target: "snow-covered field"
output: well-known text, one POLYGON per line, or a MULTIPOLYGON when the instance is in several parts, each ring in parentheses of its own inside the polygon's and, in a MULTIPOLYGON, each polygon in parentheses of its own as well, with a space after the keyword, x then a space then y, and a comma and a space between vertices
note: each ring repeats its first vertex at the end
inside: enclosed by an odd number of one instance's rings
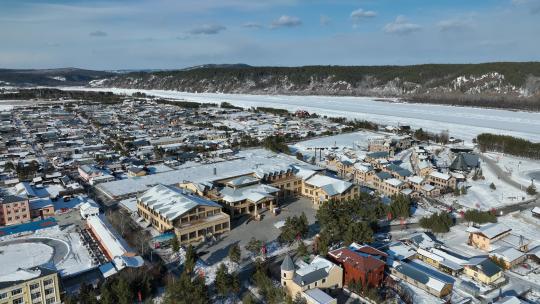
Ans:
POLYGON ((0 265, 3 265, 0 269, 0 281, 6 279, 14 274, 20 268, 30 268, 39 265, 45 264, 49 262, 53 255, 53 248, 47 245, 38 243, 20 243, 18 244, 0 245, 0 265))
POLYGON ((535 177, 535 185, 540 179, 540 161, 531 159, 512 156, 500 153, 491 152, 489 153, 485 153, 486 156, 496 161, 497 163, 502 169, 510 174, 512 178, 523 185, 530 185, 531 181, 531 178, 535 177))
POLYGON ((1 241, 7 241, 16 240, 24 243, 12 244, 3 247, 0 241, 0 265, 9 265, 10 267, 0 269, 0 275, 14 269, 31 267, 51 263, 59 270, 61 276, 67 276, 88 270, 96 266, 93 263, 90 254, 81 241, 78 233, 73 230, 73 227, 67 227, 64 231, 58 226, 40 230, 32 234, 17 237, 9 236, 3 237, 1 241), (56 245, 44 244, 48 241, 52 241, 56 245), (25 239, 32 239, 25 243, 25 239), (41 238, 44 242, 39 242, 41 238))
POLYGON ((450 136, 470 140, 480 133, 487 132, 517 136, 536 141, 540 141, 540 113, 451 106, 378 101, 376 98, 364 97, 304 96, 262 95, 229 94, 209 93, 190 93, 173 91, 106 88, 65 87, 69 89, 105 91, 127 94, 142 92, 159 97, 183 99, 188 101, 218 103, 225 101, 237 106, 248 107, 262 106, 286 109, 292 111, 302 109, 322 115, 337 116, 367 120, 390 125, 406 124, 416 128, 420 127, 434 131, 449 130, 450 136))
POLYGON ((484 210, 488 210, 506 205, 515 204, 531 197, 526 194, 524 190, 521 190, 507 183, 498 177, 496 173, 491 170, 485 163, 481 163, 482 173, 485 179, 479 179, 475 181, 470 178, 467 182, 467 194, 456 197, 452 194, 445 195, 442 199, 446 204, 450 205, 454 202, 462 206, 474 209, 484 210), (495 190, 490 187, 491 183, 495 184, 495 190))
POLYGON ((3 111, 10 110, 14 107, 13 106, 9 105, 6 105, 0 104, 0 111, 3 111))

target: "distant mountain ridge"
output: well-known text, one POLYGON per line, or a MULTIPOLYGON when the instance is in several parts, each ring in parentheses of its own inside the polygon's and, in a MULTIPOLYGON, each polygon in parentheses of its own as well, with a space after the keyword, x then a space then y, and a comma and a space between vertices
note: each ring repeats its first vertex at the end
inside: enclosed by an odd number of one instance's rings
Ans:
POLYGON ((146 89, 174 90, 192 92, 206 92, 272 94, 321 95, 375 96, 388 97, 403 97, 430 94, 487 95, 503 95, 521 97, 527 97, 540 94, 540 62, 502 62, 500 63, 468 64, 433 64, 406 66, 315 66, 293 67, 254 67, 246 65, 208 65, 173 71, 137 72, 116 75, 109 79, 91 83, 95 86, 146 89))
POLYGON ((154 89, 193 92, 260 94, 355 96, 394 97, 417 102, 531 110, 540 111, 540 62, 494 62, 475 64, 430 64, 403 66, 313 66, 291 67, 257 67, 244 64, 209 64, 174 70, 147 70, 115 72, 108 72, 71 69, 41 70, 0 70, 0 87, 3 82, 57 86, 78 84, 104 88, 154 89))
POLYGON ((72 68, 59 68, 57 69, 0 69, 0 86, 63 86, 86 85, 90 83, 93 80, 108 78, 113 77, 114 73, 102 71, 98 71, 72 68))

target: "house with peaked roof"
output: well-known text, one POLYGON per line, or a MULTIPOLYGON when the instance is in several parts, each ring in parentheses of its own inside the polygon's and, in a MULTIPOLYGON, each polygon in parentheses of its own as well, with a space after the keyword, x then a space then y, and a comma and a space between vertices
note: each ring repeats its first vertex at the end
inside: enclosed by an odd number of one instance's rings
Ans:
POLYGON ((485 284, 491 284, 495 282, 503 277, 503 270, 486 256, 481 256, 479 257, 474 257, 464 264, 464 274, 468 276, 477 281, 481 282, 485 284))
POLYGON ((361 283, 361 286, 378 287, 383 283, 385 263, 382 259, 387 257, 387 254, 369 246, 365 245, 366 246, 350 247, 351 248, 344 247, 328 252, 328 257, 329 259, 342 267, 344 272, 343 283, 344 286, 350 286, 355 283, 361 283))
POLYGON ((480 167, 480 163, 479 156, 473 153, 461 152, 457 154, 457 155, 452 162, 450 166, 450 170, 458 172, 470 172, 471 170, 475 170, 479 168, 480 167))
POLYGON ((222 206, 215 202, 201 197, 186 189, 182 189, 171 186, 167 186, 158 184, 145 192, 137 198, 137 209, 138 215, 144 219, 160 232, 164 232, 173 231, 178 237, 181 244, 186 244, 199 242, 210 236, 217 235, 230 231, 230 216, 222 211, 222 206))
POLYGON ((343 284, 343 269, 339 266, 325 258, 318 256, 313 259, 309 264, 304 263, 297 267, 294 263, 291 257, 287 254, 281 265, 281 284, 289 295, 294 298, 298 293, 309 302, 311 297, 305 295, 309 290, 320 289, 320 290, 342 288, 343 284))
POLYGON ((452 292, 454 282, 453 278, 442 273, 437 270, 419 262, 394 262, 391 268, 391 274, 396 277, 437 297, 444 297, 448 295, 452 292))
POLYGON ((501 247, 507 247, 509 246, 526 253, 531 240, 519 235, 512 233, 512 229, 500 223, 490 223, 482 226, 478 228, 474 227, 470 227, 466 230, 469 232, 469 244, 484 251, 489 252, 501 247))
POLYGON ((320 204, 329 200, 333 200, 338 201, 351 199, 359 195, 359 190, 358 186, 352 183, 328 176, 316 174, 303 181, 302 194, 311 199, 317 209, 320 204))

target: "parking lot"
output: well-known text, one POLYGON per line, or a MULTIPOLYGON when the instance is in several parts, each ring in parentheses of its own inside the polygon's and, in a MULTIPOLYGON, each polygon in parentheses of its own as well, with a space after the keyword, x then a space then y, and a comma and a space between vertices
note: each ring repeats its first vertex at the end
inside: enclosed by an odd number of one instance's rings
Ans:
POLYGON ((318 230, 315 220, 316 211, 313 207, 313 203, 308 199, 301 197, 281 204, 281 214, 275 215, 268 211, 264 212, 262 221, 248 220, 247 216, 237 219, 231 220, 231 230, 228 234, 216 241, 216 244, 204 244, 198 249, 198 253, 202 253, 201 258, 209 264, 213 264, 226 257, 230 246, 238 243, 244 252, 244 247, 252 237, 265 242, 270 242, 276 240, 281 231, 273 225, 280 221, 285 221, 287 217, 298 216, 304 212, 310 225, 310 236, 316 234, 318 230))

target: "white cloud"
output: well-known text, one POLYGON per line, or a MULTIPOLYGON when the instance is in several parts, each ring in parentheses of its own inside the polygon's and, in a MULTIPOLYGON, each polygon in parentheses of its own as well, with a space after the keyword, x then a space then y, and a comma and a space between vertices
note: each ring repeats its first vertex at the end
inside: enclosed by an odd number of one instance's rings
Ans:
POLYGON ((188 32, 192 35, 213 35, 217 34, 222 31, 226 30, 226 27, 221 25, 211 24, 207 24, 192 29, 188 32))
POLYGON ((520 6, 529 9, 530 13, 535 14, 539 14, 540 12, 540 0, 512 0, 512 4, 516 6, 520 6))
POLYGON ((396 17, 396 18, 393 22, 389 23, 383 28, 384 32, 394 34, 408 34, 421 30, 422 28, 420 25, 409 22, 404 16, 401 15, 396 17))
POLYGON ((353 19, 353 21, 358 22, 362 20, 372 18, 377 16, 377 13, 373 11, 366 10, 359 8, 359 9, 352 11, 350 15, 351 19, 353 19))
POLYGON ((297 17, 293 16, 282 15, 282 16, 272 22, 271 27, 271 28, 290 27, 296 27, 301 25, 302 23, 301 19, 297 17))
POLYGON ((331 18, 325 15, 320 15, 320 23, 322 26, 326 26, 330 24, 331 22, 331 18))
POLYGON ((106 32, 99 30, 91 32, 88 34, 93 37, 105 37, 109 35, 106 32))
POLYGON ((262 27, 262 25, 258 23, 254 22, 246 22, 248 23, 244 23, 242 26, 246 28, 259 29, 263 28, 262 27))
POLYGON ((467 30, 473 27, 471 22, 470 20, 458 19, 449 19, 447 20, 443 20, 437 23, 437 27, 440 31, 444 32, 457 31, 462 31, 467 30))

